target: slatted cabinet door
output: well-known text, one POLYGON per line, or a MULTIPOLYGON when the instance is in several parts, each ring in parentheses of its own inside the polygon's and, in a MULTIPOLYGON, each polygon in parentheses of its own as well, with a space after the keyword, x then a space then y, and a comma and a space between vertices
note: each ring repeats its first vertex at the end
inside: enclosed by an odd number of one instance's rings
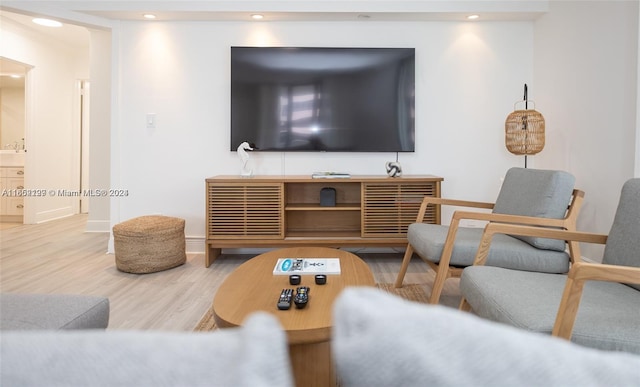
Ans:
MULTIPOLYGON (((398 237, 405 238, 408 226, 415 221, 424 196, 438 196, 438 182, 406 182, 398 181, 389 183, 373 183, 363 182, 363 192, 362 237, 398 237)), ((425 216, 425 223, 439 223, 439 207, 430 206, 425 216)))
POLYGON ((283 183, 213 183, 209 182, 208 186, 207 199, 207 223, 208 239, 284 239, 283 183))

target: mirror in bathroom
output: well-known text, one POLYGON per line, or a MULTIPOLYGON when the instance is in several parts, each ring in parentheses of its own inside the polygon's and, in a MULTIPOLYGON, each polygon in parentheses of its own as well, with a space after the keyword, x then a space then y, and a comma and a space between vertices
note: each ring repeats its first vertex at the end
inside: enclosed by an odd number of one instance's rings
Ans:
POLYGON ((23 151, 25 148, 25 77, 28 67, 18 62, 0 56, 0 148, 4 151, 23 151))

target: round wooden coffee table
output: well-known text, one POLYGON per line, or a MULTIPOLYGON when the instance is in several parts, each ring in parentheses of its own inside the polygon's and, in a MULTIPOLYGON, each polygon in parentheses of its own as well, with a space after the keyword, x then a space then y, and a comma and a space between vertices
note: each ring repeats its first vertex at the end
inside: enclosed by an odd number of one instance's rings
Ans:
POLYGON ((366 263, 353 254, 346 251, 322 247, 295 247, 270 251, 253 258, 242 264, 226 278, 216 293, 213 302, 214 317, 219 327, 232 327, 241 325, 247 316, 256 311, 266 311, 277 317, 287 334, 296 386, 327 386, 337 384, 331 358, 330 345, 333 302, 341 291, 347 286, 375 286, 375 281, 372 273, 366 263), (328 275, 326 285, 316 285, 314 275, 302 275, 301 285, 289 285, 289 275, 272 275, 275 264, 279 258, 340 258, 341 275, 328 275), (287 288, 294 288, 298 286, 306 286, 310 287, 308 305, 303 309, 296 309, 293 303, 290 310, 278 310, 277 303, 281 290, 287 288))

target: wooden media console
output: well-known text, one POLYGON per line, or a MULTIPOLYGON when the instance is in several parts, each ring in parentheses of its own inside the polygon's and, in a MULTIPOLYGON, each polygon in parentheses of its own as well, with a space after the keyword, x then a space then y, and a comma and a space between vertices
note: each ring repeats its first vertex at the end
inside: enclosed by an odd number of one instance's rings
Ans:
MULTIPOLYGON (((220 255, 223 248, 310 246, 343 247, 394 247, 407 245, 406 234, 408 225, 415 221, 423 196, 440 197, 443 178, 429 175, 413 175, 392 178, 385 176, 352 176, 348 178, 313 178, 309 176, 273 176, 245 177, 233 176, 218 176, 206 179, 206 254, 205 263, 207 267, 220 255), (323 188, 333 188, 335 192, 335 206, 320 206, 320 192, 323 188)), ((440 206, 428 208, 426 218, 429 223, 440 224, 440 206)))

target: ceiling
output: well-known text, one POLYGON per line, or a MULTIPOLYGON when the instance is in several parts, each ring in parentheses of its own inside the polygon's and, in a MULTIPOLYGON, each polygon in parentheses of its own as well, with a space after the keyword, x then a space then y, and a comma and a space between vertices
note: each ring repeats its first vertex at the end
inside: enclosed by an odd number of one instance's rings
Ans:
POLYGON ((67 23, 64 23, 62 27, 47 27, 36 24, 32 22, 33 16, 29 16, 21 14, 10 12, 0 10, 0 15, 4 24, 7 21, 18 24, 23 28, 25 28, 35 33, 47 36, 78 48, 89 48, 89 32, 87 28, 67 23))
MULTIPOLYGON (((27 31, 57 40, 67 45, 85 49, 89 49, 89 32, 87 28, 65 23, 62 27, 55 28, 38 25, 32 22, 33 17, 21 14, 4 11, 0 11, 0 16, 2 19, 2 24, 9 23, 14 23, 27 31)), ((0 57, 0 88, 24 88, 24 76, 30 68, 26 65, 6 58, 0 57), (19 78, 11 77, 16 75, 23 76, 19 78)))
MULTIPOLYGON (((252 21, 251 15, 258 13, 264 16, 262 20, 256 22, 283 21, 394 21, 464 21, 471 12, 450 12, 446 13, 428 12, 304 12, 262 12, 258 11, 230 12, 190 11, 149 11, 140 10, 136 11, 84 11, 88 14, 114 20, 144 20, 143 15, 150 12, 156 16, 155 21, 252 21)), ((537 17, 542 13, 521 13, 487 12, 482 14, 482 20, 487 21, 514 20, 530 20, 537 17)))
POLYGON ((106 21, 123 20, 143 20, 144 13, 152 13, 157 16, 156 21, 251 21, 251 15, 257 13, 264 15, 262 22, 275 21, 404 21, 465 20, 469 14, 480 14, 480 20, 532 20, 548 10, 549 0, 369 0, 283 0, 277 1, 255 0, 238 0, 230 1, 210 0, 190 1, 168 0, 159 1, 149 0, 106 1, 94 0, 29 0, 3 0, 0 7, 5 10, 35 15, 39 13, 62 18, 92 21, 99 24, 106 21))
POLYGON ((89 30, 85 27, 109 28, 118 20, 151 22, 174 21, 243 21, 261 23, 276 21, 285 22, 322 21, 356 21, 364 23, 374 21, 465 21, 470 14, 477 14, 481 17, 475 22, 534 20, 547 11, 549 0, 419 0, 406 1, 372 0, 367 1, 357 0, 324 1, 316 0, 264 1, 246 0, 224 1, 206 0, 196 1, 154 0, 102 1, 72 0, 65 1, 51 0, 45 1, 3 0, 0 4, 0 16, 6 21, 17 23, 30 30, 78 47, 89 47, 89 30), (63 27, 57 28, 45 27, 34 24, 31 19, 36 16, 48 17, 64 22, 63 27), (156 15, 156 20, 146 21, 143 16, 146 12, 156 15), (252 21, 251 14, 260 13, 265 17, 259 21, 252 21))

